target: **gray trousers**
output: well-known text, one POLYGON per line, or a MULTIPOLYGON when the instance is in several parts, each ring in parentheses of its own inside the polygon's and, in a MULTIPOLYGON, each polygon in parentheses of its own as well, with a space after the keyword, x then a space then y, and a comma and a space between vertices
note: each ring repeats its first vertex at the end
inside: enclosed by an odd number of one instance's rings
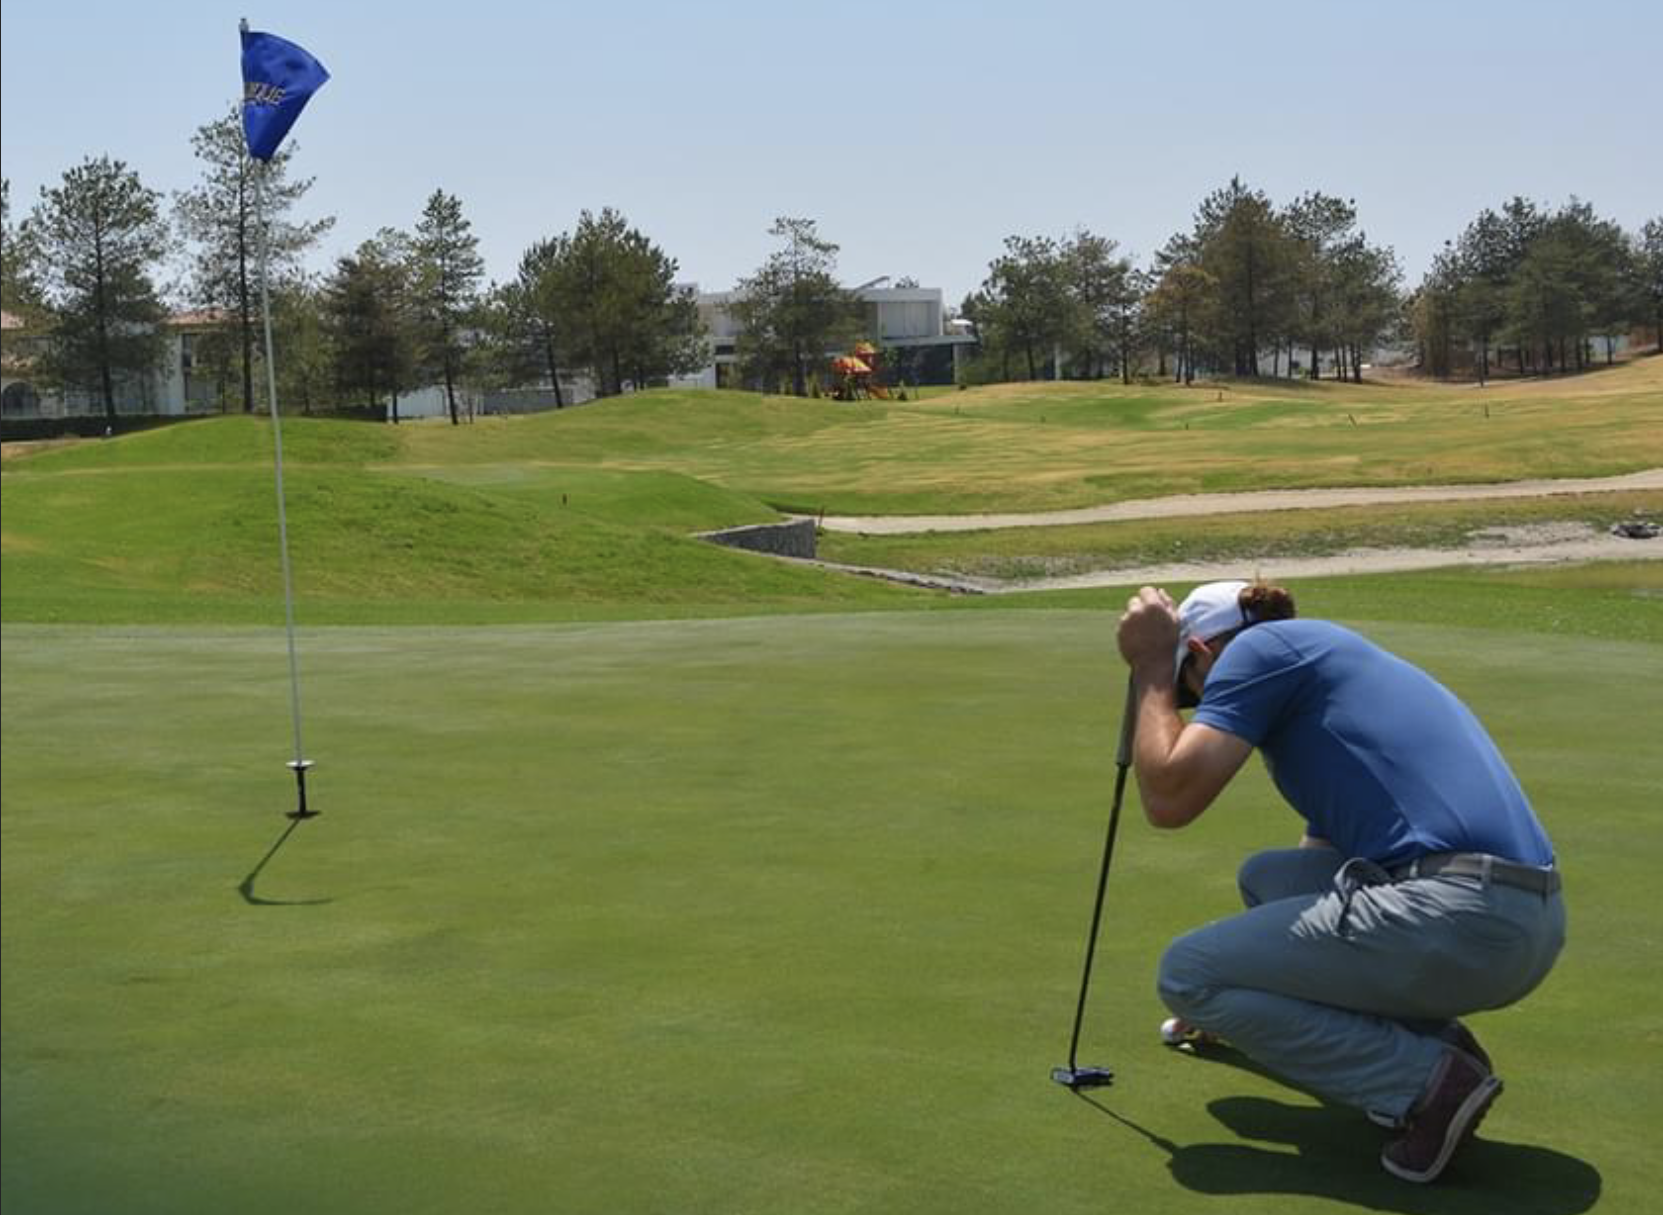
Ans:
POLYGON ((1549 972, 1565 940, 1563 899, 1465 877, 1441 876, 1356 888, 1347 900, 1333 883, 1345 858, 1332 848, 1270 850, 1247 859, 1237 878, 1247 911, 1188 933, 1172 943, 1159 964, 1158 993, 1172 1012, 1195 1027, 1217 1034, 1270 1071, 1326 1099, 1394 1116, 1408 1114, 1447 1047, 1437 1034, 1456 1017, 1513 1003, 1534 989, 1549 972))

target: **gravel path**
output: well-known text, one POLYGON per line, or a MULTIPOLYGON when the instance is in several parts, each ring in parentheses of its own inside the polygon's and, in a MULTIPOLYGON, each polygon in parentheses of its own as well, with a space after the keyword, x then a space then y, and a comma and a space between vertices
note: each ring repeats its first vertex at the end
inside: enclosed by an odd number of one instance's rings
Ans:
MULTIPOLYGON (((1219 563, 1181 563, 1104 569, 1081 574, 1016 581, 948 576, 823 563, 830 568, 941 589, 988 594, 1208 581, 1216 578, 1261 576, 1271 580, 1402 571, 1462 565, 1531 565, 1610 560, 1663 559, 1663 539, 1639 540, 1622 538, 1577 522, 1488 529, 1471 535, 1461 547, 1437 549, 1359 549, 1329 556, 1276 558, 1219 563)), ((884 517, 827 517, 820 522, 825 529, 876 534, 898 534, 1083 523, 1321 507, 1513 498, 1663 488, 1663 468, 1618 477, 1423 487, 1324 489, 1178 496, 1041 514, 884 517)))
MULTIPOLYGON (((1221 563, 1172 563, 1160 565, 1110 568, 1081 574, 1018 581, 941 575, 814 562, 827 568, 920 586, 974 594, 1000 594, 1055 590, 1202 582, 1229 577, 1262 577, 1270 581, 1312 577, 1396 572, 1454 566, 1491 565, 1525 566, 1596 561, 1663 560, 1663 539, 1631 540, 1579 526, 1577 535, 1561 535, 1540 541, 1521 533, 1491 542, 1481 537, 1459 549, 1359 549, 1329 556, 1272 558, 1221 563)), ((1529 529, 1508 529, 1515 534, 1529 529)))

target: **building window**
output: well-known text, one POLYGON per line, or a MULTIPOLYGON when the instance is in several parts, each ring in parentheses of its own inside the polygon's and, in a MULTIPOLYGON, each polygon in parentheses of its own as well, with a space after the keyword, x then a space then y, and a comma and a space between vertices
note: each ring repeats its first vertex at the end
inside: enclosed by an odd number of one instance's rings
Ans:
POLYGON ((40 398, 33 386, 26 382, 15 382, 6 386, 0 396, 0 413, 7 417, 19 418, 40 416, 40 398))

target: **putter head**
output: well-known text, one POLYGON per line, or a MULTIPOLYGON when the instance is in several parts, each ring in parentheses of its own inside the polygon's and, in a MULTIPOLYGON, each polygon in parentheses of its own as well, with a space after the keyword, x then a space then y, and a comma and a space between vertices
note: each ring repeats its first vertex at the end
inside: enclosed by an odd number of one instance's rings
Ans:
POLYGON ((1111 1069, 1092 1067, 1071 1068, 1067 1067, 1058 1067, 1053 1069, 1051 1076, 1053 1081, 1073 1091, 1084 1089, 1111 1086, 1115 1077, 1111 1069))

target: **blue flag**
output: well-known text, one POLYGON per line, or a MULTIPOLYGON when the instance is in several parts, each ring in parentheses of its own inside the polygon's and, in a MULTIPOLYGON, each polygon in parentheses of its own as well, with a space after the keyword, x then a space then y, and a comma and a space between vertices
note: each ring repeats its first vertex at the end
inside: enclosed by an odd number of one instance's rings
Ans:
POLYGON ((241 32, 242 72, 244 82, 243 125, 250 156, 269 162, 313 93, 329 79, 329 72, 311 55, 298 45, 271 34, 247 30, 246 23, 241 32))

